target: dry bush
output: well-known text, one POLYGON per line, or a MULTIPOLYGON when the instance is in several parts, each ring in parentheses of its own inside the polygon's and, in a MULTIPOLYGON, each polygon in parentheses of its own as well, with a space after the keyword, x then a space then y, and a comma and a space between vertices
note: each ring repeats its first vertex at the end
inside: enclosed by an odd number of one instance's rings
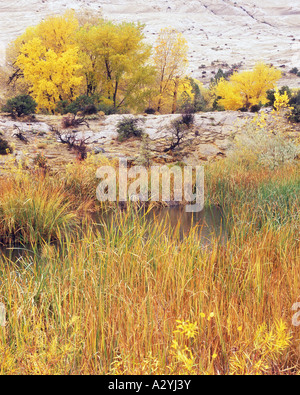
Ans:
POLYGON ((73 114, 67 114, 66 116, 62 118, 62 122, 61 125, 63 129, 67 129, 73 127, 78 127, 84 125, 88 127, 89 127, 89 125, 87 121, 85 120, 85 116, 82 116, 78 118, 73 114))
POLYGON ((79 160, 85 160, 87 157, 88 147, 87 149, 87 144, 90 138, 78 138, 75 132, 70 132, 66 134, 62 134, 62 133, 56 130, 55 133, 57 138, 60 143, 68 145, 68 149, 75 151, 79 160))

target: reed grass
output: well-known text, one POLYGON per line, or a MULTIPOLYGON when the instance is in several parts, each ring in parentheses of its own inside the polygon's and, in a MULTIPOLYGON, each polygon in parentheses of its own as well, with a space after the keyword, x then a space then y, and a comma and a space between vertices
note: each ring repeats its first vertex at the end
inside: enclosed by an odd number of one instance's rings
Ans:
POLYGON ((0 373, 5 374, 299 374, 299 330, 292 326, 292 306, 299 298, 300 275, 299 222, 299 165, 280 168, 275 171, 234 168, 224 161, 207 167, 207 206, 221 206, 228 237, 224 240, 221 235, 213 234, 209 245, 203 246, 200 229, 193 227, 184 239, 180 234, 180 225, 173 229, 155 219, 148 221, 144 213, 133 210, 115 213, 112 221, 99 223, 96 228, 88 218, 77 231, 69 231, 73 226, 74 215, 63 191, 37 186, 34 191, 36 198, 28 210, 23 211, 27 201, 22 188, 16 192, 12 185, 6 192, 1 191, 1 208, 4 215, 4 224, 1 229, 25 229, 25 219, 30 219, 30 227, 25 233, 31 243, 23 257, 15 261, 4 256, 0 257, 0 300, 7 308, 7 323, 5 328, 0 328, 0 373), (58 242, 52 245, 42 231, 47 220, 58 242), (36 230, 44 241, 40 246, 33 242, 36 230), (11 216, 19 221, 8 223, 11 216), (6 196, 13 197, 9 206, 6 196), (55 216, 58 210, 62 214, 59 218, 55 216))
POLYGON ((36 179, 24 178, 18 181, 12 178, 0 181, 0 238, 9 242, 38 243, 44 240, 50 242, 61 237, 63 232, 70 232, 75 226, 77 222, 76 213, 71 206, 71 202, 67 197, 63 189, 58 186, 48 182, 44 179, 38 176, 36 179))

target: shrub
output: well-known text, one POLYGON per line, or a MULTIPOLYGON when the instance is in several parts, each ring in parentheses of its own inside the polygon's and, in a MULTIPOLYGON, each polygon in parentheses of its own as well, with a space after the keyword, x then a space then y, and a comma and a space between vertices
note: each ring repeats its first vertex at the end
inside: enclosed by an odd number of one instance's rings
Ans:
POLYGON ((185 112, 187 113, 183 114, 181 118, 175 120, 170 124, 169 131, 171 135, 170 146, 163 151, 165 152, 174 151, 175 149, 180 147, 180 146, 184 141, 186 137, 189 130, 193 126, 195 121, 195 117, 194 113, 190 112, 185 112))
POLYGON ((123 118, 117 125, 117 131, 119 134, 119 140, 122 141, 128 139, 132 137, 140 138, 143 136, 144 132, 142 128, 138 126, 145 121, 143 119, 135 118, 123 118))
POLYGON ((87 146, 88 140, 89 142, 89 137, 84 139, 85 138, 77 138, 76 133, 72 132, 63 135, 58 131, 56 131, 56 136, 58 140, 60 143, 68 145, 68 148, 76 153, 77 157, 78 160, 82 161, 86 159, 88 150, 87 146))
POLYGON ((87 139, 82 139, 79 139, 75 145, 73 147, 74 151, 76 152, 77 158, 80 161, 84 161, 87 157, 88 148, 87 146, 87 142, 89 138, 87 139))
POLYGON ((171 138, 171 142, 170 147, 166 148, 163 152, 167 152, 175 150, 175 149, 180 147, 180 146, 183 142, 185 138, 187 133, 188 127, 183 121, 183 119, 178 119, 172 122, 171 123, 170 128, 171 138))
POLYGON ((61 124, 63 129, 66 129, 72 127, 77 127, 83 125, 90 127, 85 119, 85 116, 84 116, 77 118, 76 119, 76 115, 72 114, 68 114, 67 116, 63 117, 61 124))
POLYGON ((289 118, 289 120, 295 123, 300 123, 300 105, 296 105, 291 112, 291 113, 288 118, 289 118))
POLYGON ((182 115, 181 123, 185 125, 189 128, 190 128, 194 125, 195 119, 195 118, 194 114, 190 112, 186 112, 186 113, 182 115))
POLYGON ((293 122, 298 123, 300 122, 300 91, 297 92, 291 97, 290 102, 291 107, 293 107, 293 109, 291 112, 291 113, 288 118, 289 118, 289 120, 293 122))
POLYGON ((0 155, 7 155, 12 152, 12 149, 7 141, 1 137, 0 138, 0 155))
POLYGON ((37 104, 29 95, 22 95, 8 100, 5 106, 3 106, 2 111, 9 113, 12 117, 17 116, 19 117, 23 115, 29 115, 34 114, 36 110, 37 104))
MULTIPOLYGON (((274 104, 276 100, 275 95, 275 90, 273 89, 267 91, 267 96, 268 102, 266 105, 266 106, 270 106, 274 107, 274 104)), ((282 95, 286 92, 290 99, 290 104, 293 96, 291 89, 287 86, 283 86, 279 91, 280 95, 282 95)))
POLYGON ((295 106, 300 105, 300 91, 297 92, 293 95, 291 96, 290 101, 291 106, 295 106))
POLYGON ((62 115, 68 114, 70 111, 69 112, 68 108, 70 104, 68 101, 64 100, 60 101, 57 105, 57 106, 55 110, 56 112, 62 115))
POLYGON ((245 126, 235 137, 233 146, 229 156, 232 160, 249 166, 257 164, 268 168, 273 169, 282 165, 293 163, 300 153, 300 147, 292 140, 288 138, 281 131, 270 133, 266 127, 260 129, 254 121, 245 126))
POLYGON ((94 97, 84 96, 80 96, 72 103, 67 107, 69 113, 77 114, 79 112, 83 113, 87 113, 88 115, 95 114, 98 112, 97 108, 95 104, 96 101, 94 97))
POLYGON ((272 106, 273 108, 276 99, 275 98, 275 90, 273 89, 271 89, 267 91, 267 97, 268 103, 267 101, 266 107, 272 106))
POLYGON ((48 161, 46 157, 42 154, 39 153, 33 160, 34 167, 41 170, 45 172, 51 169, 49 167, 48 165, 48 161))
POLYGON ((148 107, 145 111, 146 114, 150 115, 154 115, 156 112, 156 110, 154 108, 148 107))
POLYGON ((24 133, 21 129, 21 128, 16 125, 15 126, 15 127, 17 131, 15 132, 14 132, 13 136, 17 138, 21 141, 26 144, 28 143, 28 140, 25 135, 24 137, 24 133))
POLYGON ((104 103, 100 103, 98 106, 98 111, 102 112, 106 115, 113 115, 118 113, 118 109, 116 109, 113 105, 109 105, 104 103))
POLYGON ((298 75, 299 71, 297 67, 295 67, 291 69, 290 72, 292 74, 298 75))
POLYGON ((57 112, 63 115, 70 113, 75 115, 80 112, 84 115, 92 115, 97 113, 98 112, 97 101, 98 101, 96 97, 92 96, 92 97, 84 95, 83 95, 79 97, 74 101, 75 102, 70 103, 67 101, 60 101, 57 106, 56 109, 57 112))
POLYGON ((93 115, 98 113, 98 108, 93 104, 89 104, 91 105, 87 105, 82 111, 82 114, 85 115, 93 115))
POLYGON ((282 95, 286 92, 289 98, 291 99, 293 95, 292 91, 289 86, 282 86, 280 90, 279 89, 280 95, 282 95))
POLYGON ((56 108, 56 112, 62 115, 65 115, 70 113, 75 115, 79 113, 83 115, 93 115, 103 111, 104 115, 111 115, 119 113, 119 110, 112 105, 105 103, 101 102, 99 103, 99 96, 87 96, 83 95, 79 97, 73 102, 63 101, 59 102, 56 108))
POLYGON ((252 113, 256 113, 260 111, 262 107, 261 105, 256 105, 252 106, 250 110, 252 113))

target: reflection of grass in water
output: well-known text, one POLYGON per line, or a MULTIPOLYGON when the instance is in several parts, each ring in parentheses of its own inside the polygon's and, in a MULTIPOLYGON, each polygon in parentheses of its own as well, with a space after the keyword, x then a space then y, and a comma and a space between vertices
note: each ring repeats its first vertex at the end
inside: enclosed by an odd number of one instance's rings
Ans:
MULTIPOLYGON (((275 208, 283 220, 279 224, 273 215, 265 215, 264 202, 273 185, 282 185, 287 181, 297 187, 300 173, 298 167, 282 169, 271 174, 267 171, 253 172, 237 169, 228 177, 224 161, 221 168, 212 166, 208 169, 208 202, 222 207, 224 223, 231 237, 220 243, 218 237, 212 238, 208 249, 204 248, 196 226, 182 238, 179 227, 165 226, 169 220, 161 221, 154 215, 150 222, 145 216, 132 211, 112 215, 111 221, 101 221, 101 226, 93 228, 88 220, 84 221, 79 231, 68 232, 54 245, 43 243, 39 248, 31 246, 32 253, 25 254, 17 264, 4 257, 0 257, 0 302, 4 302, 7 312, 7 326, 0 330, 0 373, 128 374, 175 373, 197 374, 206 373, 266 373, 283 372, 293 367, 295 372, 299 371, 297 355, 297 335, 290 339, 291 306, 297 301, 300 282, 299 266, 299 221, 293 214, 299 209, 299 197, 293 193, 296 187, 285 189, 286 198, 279 199, 282 189, 273 188, 272 202, 279 202, 275 208)), ((211 221, 216 224, 219 217, 212 215, 211 221)))
POLYGON ((15 246, 5 247, 0 248, 0 254, 3 258, 4 257, 13 262, 17 262, 24 257, 28 258, 29 256, 33 258, 34 253, 31 249, 30 251, 30 245, 26 246, 16 245, 15 246))
MULTIPOLYGON (((126 222, 132 221, 134 225, 136 221, 143 222, 147 229, 147 235, 159 227, 159 232, 167 237, 178 235, 178 239, 181 241, 193 230, 196 237, 201 239, 204 245, 209 244, 211 239, 215 239, 220 235, 222 239, 222 219, 219 209, 209 208, 202 212, 193 214, 185 212, 184 207, 168 208, 152 208, 148 209, 131 207, 128 211, 122 211, 115 209, 101 210, 91 215, 87 214, 81 220, 82 226, 76 233, 83 236, 85 227, 90 227, 102 235, 104 227, 112 228, 114 232, 121 232, 120 224, 126 217, 126 222)), ((24 244, 16 243, 9 246, 0 246, 0 252, 11 261, 16 262, 25 257, 31 257, 41 248, 37 245, 33 250, 31 244, 24 244)), ((51 244, 59 245, 56 242, 51 244)))
POLYGON ((126 212, 111 209, 94 213, 92 217, 95 223, 101 226, 101 223, 105 222, 110 224, 119 217, 128 215, 134 221, 136 217, 140 217, 147 223, 154 227, 157 223, 161 225, 161 231, 165 231, 170 230, 173 234, 178 232, 181 239, 187 236, 192 228, 196 227, 198 236, 208 243, 211 236, 213 238, 222 233, 221 227, 222 225, 222 217, 219 208, 209 208, 200 213, 186 213, 185 208, 181 206, 174 208, 160 208, 154 207, 147 209, 143 208, 135 209, 136 208, 130 209, 126 212))

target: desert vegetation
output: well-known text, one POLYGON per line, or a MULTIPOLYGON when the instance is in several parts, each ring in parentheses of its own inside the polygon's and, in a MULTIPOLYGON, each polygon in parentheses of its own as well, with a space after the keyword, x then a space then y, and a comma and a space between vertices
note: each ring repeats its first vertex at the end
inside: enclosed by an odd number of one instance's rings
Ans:
MULTIPOLYGON (((299 300, 300 143, 298 130, 300 101, 299 91, 278 86, 282 72, 273 66, 260 62, 251 70, 240 70, 241 65, 218 71, 207 87, 189 75, 187 58, 188 44, 183 35, 171 28, 162 29, 153 48, 145 40, 144 26, 132 23, 114 23, 96 15, 68 11, 65 15, 53 16, 28 29, 8 47, 6 67, 2 69, 3 117, 14 125, 15 133, 8 137, 0 131, 0 374, 19 375, 29 374, 170 375, 300 375, 298 312, 292 308, 299 300), (97 168, 109 166, 118 171, 119 158, 106 155, 102 147, 92 150, 89 145, 94 139, 89 124, 95 120, 97 128, 110 117, 116 117, 116 138, 108 143, 124 149, 130 146, 139 153, 139 164, 148 167, 162 163, 169 169, 175 164, 183 168, 187 165, 186 155, 193 147, 197 138, 205 138, 209 132, 196 125, 196 113, 207 111, 212 133, 215 127, 213 112, 238 111, 238 117, 247 116, 243 125, 232 124, 227 148, 217 153, 213 160, 197 159, 205 168, 205 210, 213 219, 208 236, 204 234, 206 224, 191 217, 188 228, 183 231, 180 220, 173 227, 167 214, 162 221, 158 214, 165 202, 121 202, 98 202, 96 194, 98 185, 97 168), (173 114, 166 128, 169 135, 158 138, 159 151, 153 149, 154 142, 147 133, 146 119, 168 117, 173 114), (70 153, 71 160, 54 168, 42 148, 51 144, 59 155, 70 153), (35 125, 39 119, 53 121, 48 131, 31 134, 17 125, 35 125), (88 137, 82 133, 83 127, 91 133, 88 137)), ((123 181, 117 178, 117 190, 123 181)))

